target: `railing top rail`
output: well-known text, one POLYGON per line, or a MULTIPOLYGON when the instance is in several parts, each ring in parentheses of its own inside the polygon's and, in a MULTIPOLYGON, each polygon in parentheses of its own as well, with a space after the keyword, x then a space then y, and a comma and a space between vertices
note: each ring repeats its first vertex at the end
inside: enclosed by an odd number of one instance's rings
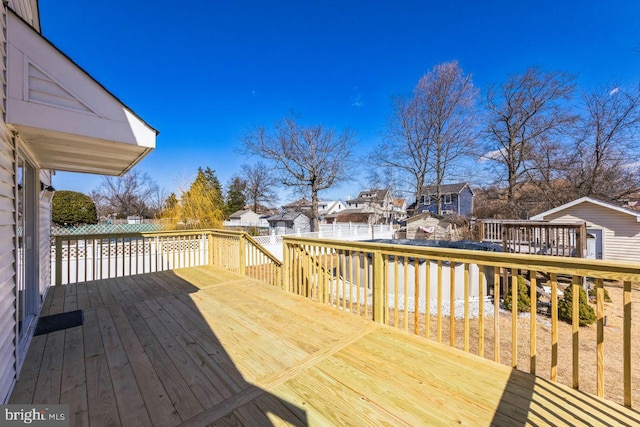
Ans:
POLYGON ((245 239, 250 242, 255 246, 260 249, 262 253, 266 255, 276 266, 281 267, 283 263, 279 260, 267 250, 258 242, 251 236, 247 234, 245 234, 245 239))
POLYGON ((173 236, 178 235, 182 236, 189 235, 200 235, 210 233, 212 230, 174 230, 170 231, 144 232, 127 232, 87 234, 59 234, 50 236, 56 239, 67 240, 93 240, 115 238, 140 237, 173 236))
POLYGON ((552 273, 569 274, 599 278, 636 281, 640 281, 640 264, 627 262, 616 262, 581 258, 559 257, 551 257, 543 255, 516 254, 501 252, 480 251, 460 249, 428 247, 394 244, 357 241, 353 242, 328 239, 308 239, 291 236, 285 236, 283 240, 285 244, 292 244, 311 245, 329 247, 336 249, 355 250, 370 252, 381 251, 389 255, 421 257, 444 261, 472 263, 510 268, 515 267, 552 273))

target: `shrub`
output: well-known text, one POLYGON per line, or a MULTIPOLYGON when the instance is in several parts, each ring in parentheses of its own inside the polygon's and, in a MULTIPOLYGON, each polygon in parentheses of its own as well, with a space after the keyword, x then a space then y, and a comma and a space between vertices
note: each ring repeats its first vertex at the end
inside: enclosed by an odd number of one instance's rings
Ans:
MULTIPOLYGON (((588 303, 587 295, 584 289, 580 285, 579 290, 579 326, 585 326, 593 324, 596 319, 595 311, 588 303)), ((573 293, 570 285, 565 290, 563 299, 558 301, 558 315, 561 320, 564 320, 571 324, 572 320, 572 305, 573 293)))
POLYGON ((95 204, 92 199, 84 194, 72 191, 61 190, 55 192, 52 200, 52 219, 53 223, 60 225, 96 224, 98 222, 97 217, 97 213, 95 204))
MULTIPOLYGON (((606 288, 603 287, 604 291, 604 301, 611 304, 612 300, 606 288)), ((595 298, 597 297, 596 292, 596 288, 592 288, 588 290, 589 297, 596 299, 595 298)))
MULTIPOLYGON (((530 312, 531 303, 529 287, 526 284, 525 280, 522 276, 518 276, 517 282, 518 284, 518 290, 517 312, 530 312)), ((507 310, 512 310, 512 285, 510 282, 509 288, 507 293, 504 297, 504 305, 507 310)))

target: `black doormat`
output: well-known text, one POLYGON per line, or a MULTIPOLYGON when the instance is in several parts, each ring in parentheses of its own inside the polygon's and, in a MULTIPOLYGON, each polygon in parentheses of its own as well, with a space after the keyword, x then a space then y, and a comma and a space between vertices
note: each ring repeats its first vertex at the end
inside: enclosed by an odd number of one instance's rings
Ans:
POLYGON ((42 317, 38 321, 34 335, 35 336, 46 334, 57 331, 81 325, 83 324, 83 310, 77 310, 75 311, 58 314, 42 317))

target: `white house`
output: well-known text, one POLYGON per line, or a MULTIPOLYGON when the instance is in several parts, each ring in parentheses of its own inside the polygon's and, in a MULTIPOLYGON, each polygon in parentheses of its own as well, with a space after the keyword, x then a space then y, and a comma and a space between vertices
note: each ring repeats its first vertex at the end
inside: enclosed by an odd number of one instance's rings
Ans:
POLYGON ((232 214, 229 218, 232 224, 241 225, 254 225, 259 223, 261 217, 256 213, 250 210, 239 210, 232 214))
POLYGON ((369 219, 376 223, 390 223, 394 218, 394 200, 389 189, 368 189, 360 192, 357 198, 347 200, 345 213, 365 212, 371 214, 369 219))
POLYGON ((346 207, 342 201, 338 200, 331 201, 318 201, 318 214, 320 219, 322 219, 328 215, 332 215, 333 214, 338 213, 346 209, 346 207))
POLYGON ((0 10, 1 32, 4 36, 2 53, 5 70, 0 86, 3 108, 0 125, 0 283, 0 402, 6 403, 20 370, 51 281, 50 258, 51 178, 54 170, 110 175, 123 175, 155 147, 157 132, 67 56, 41 35, 38 0, 7 0, 0 10))
POLYGON ((267 217, 267 220, 269 224, 271 234, 281 235, 290 234, 298 232, 311 232, 311 219, 301 212, 284 212, 267 217))
POLYGON ((587 223, 587 234, 596 239, 587 239, 592 241, 592 246, 587 248, 587 256, 599 259, 621 261, 640 262, 640 213, 605 202, 587 197, 583 197, 532 217, 531 220, 555 222, 564 222, 587 223))

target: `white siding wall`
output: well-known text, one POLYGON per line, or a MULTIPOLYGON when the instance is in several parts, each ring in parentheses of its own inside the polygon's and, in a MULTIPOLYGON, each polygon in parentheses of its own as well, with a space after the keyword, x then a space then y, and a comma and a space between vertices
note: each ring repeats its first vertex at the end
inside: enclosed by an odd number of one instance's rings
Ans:
POLYGON ((33 27, 40 32, 39 20, 37 6, 37 2, 34 0, 9 0, 9 5, 19 16, 33 27))
POLYGON ((640 225, 634 216, 626 214, 591 203, 581 203, 581 204, 565 209, 552 215, 548 215, 544 219, 554 222, 587 222, 587 228, 603 229, 603 260, 640 262, 640 225))
MULTIPOLYGON (((16 370, 16 328, 15 307, 16 303, 15 290, 15 167, 15 152, 6 128, 4 111, 2 111, 0 122, 0 403, 5 403, 15 380, 16 370)), ((0 55, 2 59, 0 63, 0 77, 5 75, 6 44, 4 37, 6 26, 6 14, 3 7, 0 16, 0 55)), ((4 80, 0 84, 0 105, 4 106, 5 100, 6 86, 4 80)))

